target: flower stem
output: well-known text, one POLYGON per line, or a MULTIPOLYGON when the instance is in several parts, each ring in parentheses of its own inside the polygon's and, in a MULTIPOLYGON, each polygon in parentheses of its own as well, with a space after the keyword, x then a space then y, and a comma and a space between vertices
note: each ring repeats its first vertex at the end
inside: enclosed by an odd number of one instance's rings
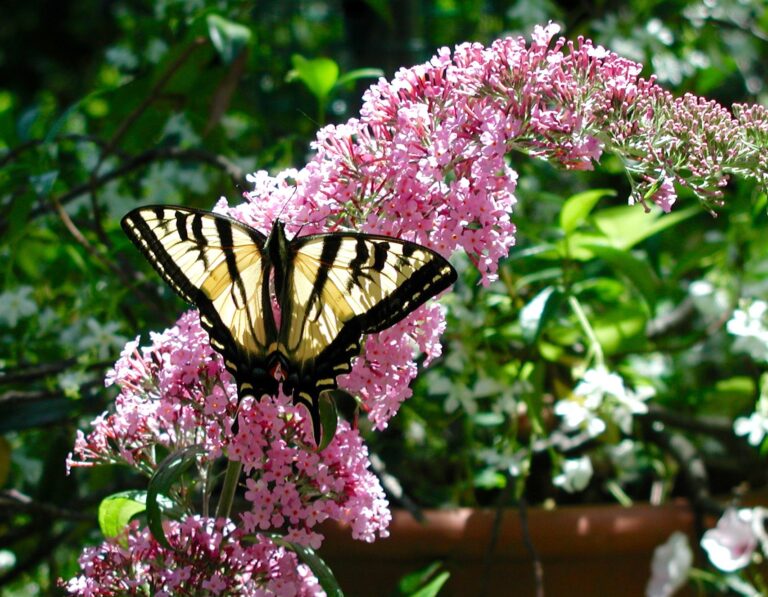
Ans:
POLYGON ((229 518, 238 482, 242 468, 242 463, 239 461, 234 461, 230 460, 228 463, 221 494, 219 500, 216 513, 217 518, 229 518))
POLYGON ((589 345, 587 356, 587 362, 593 358, 596 366, 604 366, 604 355, 599 341, 578 299, 574 295, 569 295, 568 300, 570 306, 577 318, 582 328, 588 339, 589 345))

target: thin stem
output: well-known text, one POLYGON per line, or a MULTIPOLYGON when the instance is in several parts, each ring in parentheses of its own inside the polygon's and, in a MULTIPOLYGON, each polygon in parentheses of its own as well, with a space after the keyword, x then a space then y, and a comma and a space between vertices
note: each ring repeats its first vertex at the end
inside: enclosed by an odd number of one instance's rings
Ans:
POLYGON ((574 295, 569 295, 568 301, 582 328, 587 337, 589 344, 588 361, 593 354, 594 360, 597 366, 604 366, 604 355, 599 341, 578 299, 574 295))
POLYGON ((216 513, 217 518, 229 518, 236 491, 238 482, 242 468, 242 463, 239 461, 230 461, 228 463, 220 497, 216 513))

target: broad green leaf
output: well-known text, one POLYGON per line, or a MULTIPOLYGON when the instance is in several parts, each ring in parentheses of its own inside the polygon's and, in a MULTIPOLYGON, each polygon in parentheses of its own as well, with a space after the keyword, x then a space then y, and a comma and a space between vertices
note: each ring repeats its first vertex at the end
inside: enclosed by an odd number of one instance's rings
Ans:
POLYGON ((593 214, 593 221, 595 225, 610 241, 613 246, 620 249, 628 249, 659 232, 703 212, 699 205, 665 214, 659 209, 653 209, 649 212, 645 212, 642 207, 637 205, 608 208, 593 214))
POLYGON ((30 221, 29 215, 36 202, 32 197, 27 197, 26 193, 16 197, 12 197, 10 207, 6 205, 7 228, 4 235, 5 239, 9 246, 12 246, 28 228, 30 221))
POLYGON ((206 18, 209 38, 225 63, 229 64, 233 62, 251 41, 252 37, 252 32, 247 26, 243 25, 214 14, 209 14, 206 18))
POLYGON ((519 316, 519 320, 524 340, 531 345, 536 342, 543 328, 552 314, 556 312, 562 298, 562 293, 552 286, 549 286, 541 291, 528 303, 521 310, 519 316))
POLYGON ((114 494, 103 499, 99 506, 98 515, 99 527, 106 538, 116 537, 124 529, 134 515, 146 510, 147 491, 132 490, 114 494))
POLYGON ((420 588, 425 581, 433 577, 443 566, 443 562, 436 561, 418 570, 409 573, 402 577, 398 583, 398 590, 401 595, 409 595, 420 588))
POLYGON ((316 98, 320 104, 325 104, 330 93, 338 81, 339 73, 339 68, 336 62, 324 57, 312 59, 308 59, 298 54, 293 54, 292 59, 293 68, 287 75, 287 81, 300 80, 316 98))
POLYGON ((472 483, 474 487, 488 490, 493 489, 499 489, 506 486, 506 479, 502 473, 492 468, 488 468, 475 473, 472 483))
POLYGON ((574 230, 586 221, 587 217, 599 200, 604 197, 615 196, 616 192, 611 189, 596 189, 579 193, 572 196, 566 200, 560 213, 560 226, 566 235, 570 234, 574 230))
POLYGON ((273 538, 276 542, 287 546, 296 553, 301 561, 307 565, 318 580, 321 587, 325 592, 328 597, 345 597, 330 567, 322 560, 312 548, 303 546, 295 543, 276 538, 273 538))
POLYGON ((659 286, 659 281, 648 261, 635 256, 628 251, 600 245, 585 245, 584 248, 592 251, 595 256, 609 263, 617 274, 621 276, 626 276, 642 295, 651 310, 655 307, 657 297, 656 293, 659 286))
POLYGON ((148 525, 153 536, 160 544, 167 548, 171 548, 165 536, 162 524, 162 496, 168 495, 172 485, 178 481, 183 473, 195 463, 197 455, 203 452, 202 446, 192 446, 169 454, 159 465, 149 482, 147 490, 146 506, 148 525))
POLYGON ((472 417, 473 422, 479 426, 484 427, 489 427, 501 425, 504 421, 504 417, 501 413, 491 412, 479 412, 471 416, 472 417))

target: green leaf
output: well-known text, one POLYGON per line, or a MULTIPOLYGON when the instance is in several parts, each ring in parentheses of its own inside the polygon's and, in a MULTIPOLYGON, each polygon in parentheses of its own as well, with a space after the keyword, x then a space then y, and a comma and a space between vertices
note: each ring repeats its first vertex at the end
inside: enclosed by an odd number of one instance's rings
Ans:
POLYGON ((236 59, 247 45, 249 45, 252 39, 252 33, 250 29, 243 25, 214 14, 209 14, 206 18, 209 38, 225 63, 230 64, 236 59))
POLYGON ((276 542, 287 546, 297 554, 301 561, 309 567, 328 597, 345 597, 330 567, 316 553, 312 548, 303 546, 295 543, 276 538, 273 538, 276 542))
POLYGON ((339 75, 339 68, 336 62, 330 59, 321 57, 309 60, 298 54, 293 54, 292 59, 293 68, 286 77, 288 81, 300 80, 323 106, 326 103, 331 91, 337 83, 339 75))
POLYGON ((610 241, 613 246, 620 249, 628 249, 659 232, 675 225, 695 215, 704 213, 700 207, 696 206, 666 214, 658 208, 647 213, 639 206, 622 206, 601 210, 593 215, 593 220, 596 226, 610 241))
POLYGON ((479 426, 484 427, 490 427, 500 425, 504 423, 504 417, 501 413, 489 412, 479 412, 472 415, 473 422, 479 426))
POLYGON ((556 311, 562 298, 562 293, 552 286, 549 286, 541 291, 529 302, 521 309, 519 316, 519 320, 524 340, 531 345, 536 342, 543 328, 547 322, 556 311))
POLYGON ((610 355, 617 352, 624 352, 642 349, 646 344, 645 327, 648 319, 642 312, 642 310, 630 305, 622 306, 602 314, 591 320, 595 334, 606 355, 610 355))
POLYGON ((448 580, 450 576, 450 572, 444 571, 432 580, 420 590, 411 594, 410 597, 433 597, 437 595, 448 580))
POLYGON ((336 82, 336 86, 341 86, 353 81, 364 78, 378 78, 384 76, 384 71, 377 68, 362 68, 360 69, 355 69, 347 72, 340 76, 336 82))
POLYGON ((566 235, 570 234, 574 230, 582 224, 599 200, 604 197, 615 196, 616 192, 611 189, 596 189, 583 192, 573 195, 566 200, 560 212, 560 226, 566 235))
POLYGON ((133 516, 146 510, 147 491, 132 490, 114 494, 103 499, 99 506, 98 515, 99 526, 104 536, 110 538, 119 535, 133 516))
POLYGON ((561 239, 557 242, 558 253, 557 260, 568 259, 582 261, 587 261, 593 258, 593 252, 587 247, 595 245, 609 245, 613 242, 601 232, 575 230, 568 237, 561 239))
POLYGON ((7 229, 5 232, 5 241, 11 246, 24 234, 30 224, 30 220, 29 216, 35 203, 33 198, 22 195, 15 197, 11 197, 10 210, 7 204, 5 207, 7 215, 7 229))
POLYGON ((324 450, 332 440, 335 434, 338 422, 338 415, 335 402, 332 396, 327 392, 322 392, 319 398, 319 407, 321 430, 321 439, 317 449, 318 452, 324 450))
POLYGON ((647 260, 639 258, 627 251, 600 245, 584 245, 583 248, 591 250, 595 256, 609 263, 616 273, 629 279, 642 295, 651 310, 655 307, 659 282, 658 278, 647 260))
POLYGON ((161 504, 164 495, 168 495, 172 485, 180 479, 181 475, 195 463, 197 455, 203 452, 202 446, 192 446, 169 454, 159 465, 149 482, 147 490, 147 501, 146 506, 148 525, 153 536, 164 547, 172 549, 166 538, 162 525, 162 517, 161 504))
POLYGON ((450 572, 444 571, 439 574, 437 574, 443 565, 441 562, 434 562, 426 567, 402 577, 398 584, 398 595, 404 597, 435 597, 450 576, 450 572))

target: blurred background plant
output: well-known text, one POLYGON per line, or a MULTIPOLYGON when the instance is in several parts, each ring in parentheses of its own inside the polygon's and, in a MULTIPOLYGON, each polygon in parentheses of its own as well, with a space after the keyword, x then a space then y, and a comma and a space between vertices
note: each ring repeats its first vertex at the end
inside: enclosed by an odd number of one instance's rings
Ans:
MULTIPOLYGON (((233 199, 249 188, 246 173, 304 165, 318 126, 355 117, 369 77, 425 61, 441 46, 531 32, 533 24, 557 20, 571 40, 581 34, 645 66, 667 89, 704 95, 727 105, 738 100, 767 104, 768 12, 762 2, 594 3, 434 1, 246 3, 233 1, 48 3, 30 0, 6 4, 0 32, 0 250, 4 271, 0 302, 0 585, 15 595, 54 592, 55 578, 73 575, 81 545, 98 540, 95 509, 102 497, 143 483, 119 468, 78 471, 67 477, 63 465, 75 433, 109 405, 114 392, 103 388, 104 373, 129 338, 171 325, 184 307, 130 247, 117 222, 126 211, 142 203, 173 203, 209 208, 221 194, 233 199)), ((650 500, 657 503, 684 494, 706 509, 712 495, 728 495, 764 485, 768 398, 761 380, 768 358, 766 197, 754 184, 732 180, 716 219, 683 193, 673 213, 663 216, 625 205, 630 189, 622 164, 607 158, 596 172, 563 172, 522 155, 512 155, 518 173, 517 243, 491 288, 479 288, 476 270, 457 257, 462 279, 445 299, 449 319, 444 356, 415 383, 414 394, 385 433, 369 434, 370 444, 410 501, 421 507, 528 503, 650 500)))

